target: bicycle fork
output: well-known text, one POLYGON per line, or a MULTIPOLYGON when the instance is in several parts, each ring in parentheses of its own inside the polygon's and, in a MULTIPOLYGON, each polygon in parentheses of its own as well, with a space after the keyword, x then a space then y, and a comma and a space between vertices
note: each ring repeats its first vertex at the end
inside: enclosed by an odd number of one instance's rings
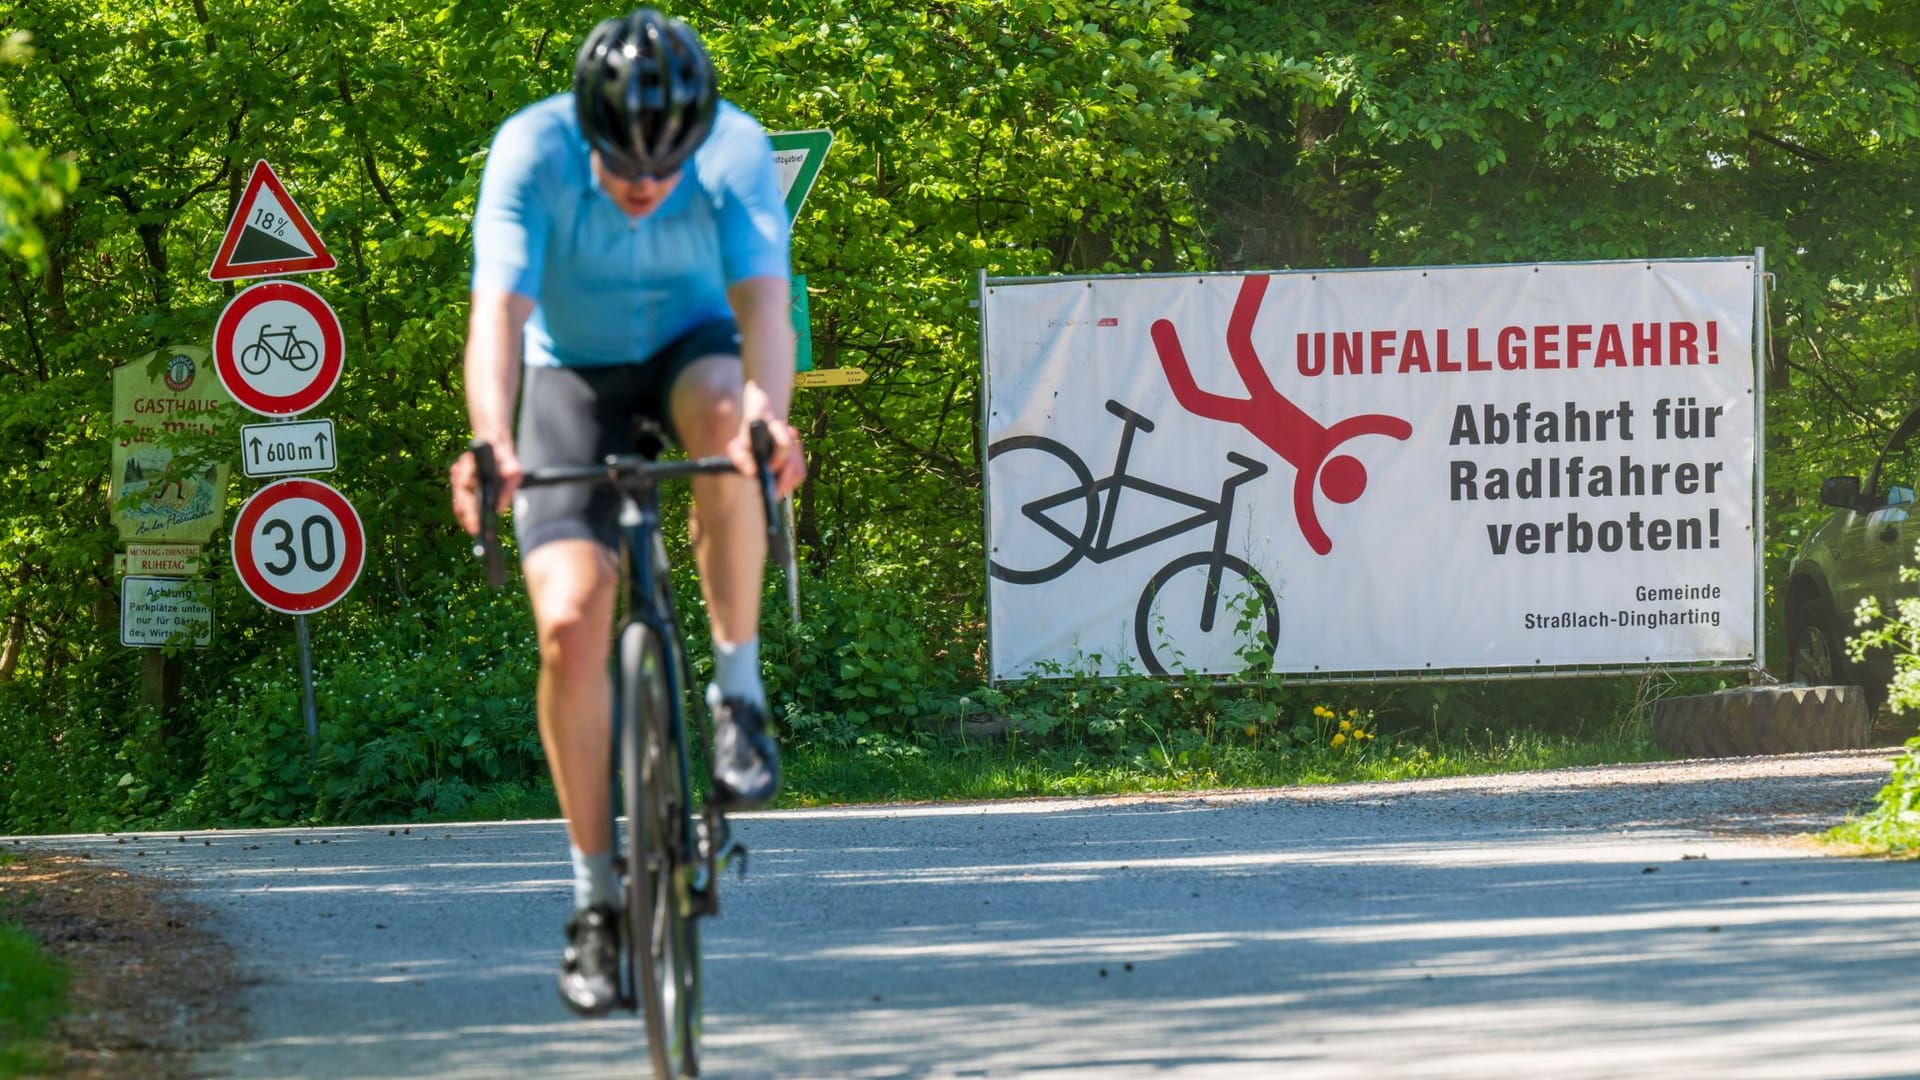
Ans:
POLYGON ((1241 471, 1226 478, 1222 483, 1220 498, 1220 518, 1215 528, 1200 624, 1202 633, 1211 633, 1218 612, 1221 580, 1227 556, 1226 552, 1232 521, 1232 514, 1236 488, 1265 474, 1269 470, 1265 464, 1230 450, 1226 456, 1229 462, 1240 467, 1241 471))

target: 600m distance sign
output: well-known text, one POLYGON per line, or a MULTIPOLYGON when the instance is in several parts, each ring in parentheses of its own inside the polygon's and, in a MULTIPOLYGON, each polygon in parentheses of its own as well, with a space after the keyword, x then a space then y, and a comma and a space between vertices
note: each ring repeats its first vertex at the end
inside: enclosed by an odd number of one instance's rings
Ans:
POLYGON ((232 555, 238 577, 251 594, 268 608, 299 616, 319 611, 337 602, 350 590, 363 568, 366 544, 360 518, 346 498, 328 484, 307 478, 287 478, 268 484, 247 500, 236 517, 232 542, 232 555))

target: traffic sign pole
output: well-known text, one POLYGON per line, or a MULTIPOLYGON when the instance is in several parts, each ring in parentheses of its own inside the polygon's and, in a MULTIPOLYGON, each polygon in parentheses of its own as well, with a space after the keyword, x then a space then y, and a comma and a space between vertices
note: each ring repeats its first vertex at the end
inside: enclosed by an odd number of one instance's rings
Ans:
POLYGON ((309 739, 311 767, 317 770, 318 760, 317 710, 313 684, 313 678, 310 639, 306 615, 295 615, 297 648, 302 688, 302 707, 309 739))

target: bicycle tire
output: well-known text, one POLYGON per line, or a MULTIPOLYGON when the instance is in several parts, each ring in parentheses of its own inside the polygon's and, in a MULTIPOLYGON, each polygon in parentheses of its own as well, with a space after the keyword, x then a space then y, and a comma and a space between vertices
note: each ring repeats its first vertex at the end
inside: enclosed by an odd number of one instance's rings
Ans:
POLYGON ((990 557, 989 568, 992 576, 1016 584, 1037 584, 1059 577, 1079 561, 1090 548, 1099 520, 1099 500, 1091 472, 1082 460, 1062 443, 1043 436, 1011 436, 991 445, 987 457, 989 465, 997 458, 1017 450, 1029 449, 1042 451, 1060 460, 1074 474, 1079 495, 1074 494, 1075 489, 1067 489, 1053 496, 1027 503, 1021 507, 1021 518, 1039 523, 1043 532, 1068 545, 1065 555, 1046 565, 1030 570, 1017 568, 990 557), (1057 524, 1030 509, 1036 504, 1059 499, 1062 505, 1078 500, 1084 500, 1085 517, 1075 540, 1069 541, 1056 530, 1057 524))
MULTIPOLYGON (((1159 594, 1176 575, 1193 568, 1207 568, 1215 558, 1211 551, 1196 551, 1174 560, 1158 571, 1143 590, 1135 612, 1135 645, 1143 663, 1152 675, 1167 675, 1169 669, 1153 648, 1151 614, 1159 594)), ((1252 590, 1261 610, 1266 654, 1270 659, 1277 649, 1279 638, 1279 612, 1276 598, 1270 586, 1248 562, 1238 556, 1227 554, 1220 556, 1222 567, 1239 575, 1252 590)))
POLYGON ((313 370, 321 358, 319 347, 312 343, 296 338, 292 338, 284 355, 288 362, 296 371, 305 372, 313 370), (301 358, 306 358, 306 363, 301 363, 301 358))
POLYGON ((267 350, 263 345, 257 343, 246 346, 242 349, 238 358, 240 367, 249 375, 260 375, 265 373, 271 363, 272 356, 267 354, 267 350), (249 358, 259 358, 265 355, 256 366, 249 362, 249 358))
POLYGON ((695 856, 688 848, 690 804, 684 748, 674 740, 666 656, 662 641, 645 624, 635 622, 623 627, 620 642, 622 728, 632 736, 620 740, 622 792, 628 813, 629 843, 625 939, 646 1030, 656 1080, 698 1075, 696 1049, 700 995, 697 929, 688 888, 688 873, 695 856))

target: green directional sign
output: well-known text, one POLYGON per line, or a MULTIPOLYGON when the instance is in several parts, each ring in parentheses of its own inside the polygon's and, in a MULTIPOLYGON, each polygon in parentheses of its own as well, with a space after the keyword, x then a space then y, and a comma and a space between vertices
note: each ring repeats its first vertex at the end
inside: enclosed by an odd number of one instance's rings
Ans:
MULTIPOLYGON (((794 221, 817 178, 833 139, 832 131, 825 129, 770 133, 776 166, 783 189, 786 209, 790 224, 794 221)), ((796 337, 796 371, 803 372, 813 370, 809 305, 805 275, 795 275, 792 280, 790 295, 790 312, 796 337)))
POLYGON ((789 222, 796 220, 800 209, 816 179, 833 140, 832 132, 826 128, 799 131, 770 133, 776 165, 783 186, 789 222))
POLYGON ((790 299, 790 314, 796 338, 796 372, 812 371, 812 357, 809 302, 805 275, 794 275, 791 280, 790 299))

